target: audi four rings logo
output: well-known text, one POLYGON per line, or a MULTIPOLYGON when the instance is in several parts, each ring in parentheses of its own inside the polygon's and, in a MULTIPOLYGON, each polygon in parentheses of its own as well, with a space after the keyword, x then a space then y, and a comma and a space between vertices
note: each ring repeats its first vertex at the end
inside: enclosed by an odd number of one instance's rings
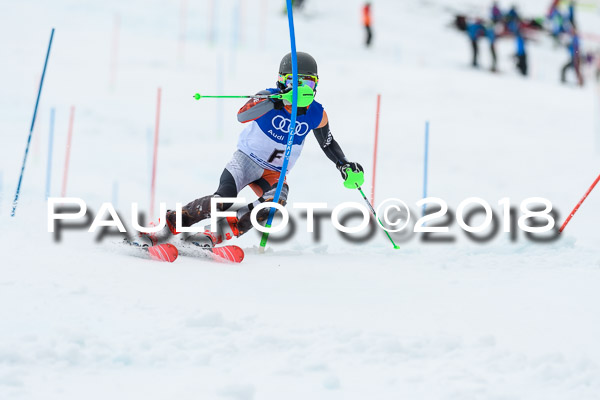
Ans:
MULTIPOLYGON (((272 125, 275 129, 283 132, 288 133, 290 128, 291 120, 279 115, 272 119, 272 125)), ((308 123, 304 122, 296 122, 295 135, 302 136, 306 135, 310 131, 308 123)))

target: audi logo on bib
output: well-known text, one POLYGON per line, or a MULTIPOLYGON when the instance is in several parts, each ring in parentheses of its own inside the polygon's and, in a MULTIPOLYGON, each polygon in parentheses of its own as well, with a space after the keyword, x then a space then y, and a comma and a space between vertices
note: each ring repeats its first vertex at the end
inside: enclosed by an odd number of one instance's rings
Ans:
MULTIPOLYGON (((291 120, 279 115, 272 119, 272 125, 274 129, 281 131, 285 133, 289 133, 290 128, 291 120)), ((306 135, 310 131, 308 123, 304 122, 298 122, 297 120, 295 130, 295 135, 302 136, 306 135)))

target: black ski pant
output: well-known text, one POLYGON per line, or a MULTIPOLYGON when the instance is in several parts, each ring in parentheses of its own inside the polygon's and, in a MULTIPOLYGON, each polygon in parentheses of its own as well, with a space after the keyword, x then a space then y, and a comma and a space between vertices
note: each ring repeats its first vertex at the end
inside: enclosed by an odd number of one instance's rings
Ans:
POLYGON ((477 65, 478 67, 478 44, 476 39, 471 39, 472 49, 472 66, 476 67, 477 65))
POLYGON ((580 67, 580 63, 572 59, 562 68, 561 73, 561 82, 566 82, 566 76, 567 70, 571 68, 575 71, 579 85, 583 86, 583 77, 581 73, 580 67))
POLYGON ((517 67, 523 76, 527 76, 528 71, 527 58, 526 54, 519 54, 515 57, 517 57, 517 67))
MULTIPOLYGON (((230 197, 235 198, 238 194, 237 186, 233 177, 229 170, 225 168, 222 173, 217 191, 212 195, 205 196, 194 200, 182 207, 182 227, 189 227, 203 220, 210 218, 211 214, 211 199, 216 196, 221 197, 230 197)), ((271 185, 262 178, 252 183, 261 188, 262 194, 255 202, 247 204, 237 211, 238 216, 237 227, 240 236, 248 231, 253 227, 250 218, 251 211, 258 204, 267 201, 272 201, 277 184, 271 185)), ((269 208, 262 208, 256 216, 257 222, 261 223, 268 220, 269 208)), ((289 188, 286 182, 282 188, 279 204, 285 205, 289 188)), ((225 211, 231 207, 232 203, 221 203, 219 206, 219 211, 225 211)), ((175 221, 175 213, 172 213, 168 216, 174 221, 171 221, 174 227, 175 221)))
POLYGON ((368 48, 371 44, 372 40, 372 31, 370 26, 369 25, 365 25, 366 31, 366 45, 368 48))
POLYGON ((490 44, 490 50, 492 58, 492 65, 491 69, 492 71, 496 71, 497 69, 497 57, 495 48, 495 44, 496 43, 492 42, 490 44))

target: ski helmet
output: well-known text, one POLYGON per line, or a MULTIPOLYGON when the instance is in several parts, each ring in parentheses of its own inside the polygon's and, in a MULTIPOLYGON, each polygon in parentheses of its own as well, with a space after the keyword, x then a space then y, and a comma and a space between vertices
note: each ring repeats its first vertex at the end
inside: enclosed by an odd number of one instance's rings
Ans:
MULTIPOLYGON (((298 74, 307 75, 311 75, 318 76, 317 64, 314 58, 310 54, 303 52, 297 52, 297 57, 298 74)), ((291 53, 286 54, 280 62, 279 73, 282 74, 289 74, 293 73, 292 68, 292 60, 291 53)))

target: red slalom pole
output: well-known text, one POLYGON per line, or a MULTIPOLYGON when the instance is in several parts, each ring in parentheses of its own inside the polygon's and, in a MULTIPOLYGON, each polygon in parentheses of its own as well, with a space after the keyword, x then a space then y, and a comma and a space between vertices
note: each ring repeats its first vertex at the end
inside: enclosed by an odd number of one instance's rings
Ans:
POLYGON ((160 108, 161 104, 161 89, 159 86, 157 94, 157 105, 155 127, 154 147, 153 158, 151 189, 150 212, 150 219, 153 220, 153 216, 155 201, 155 185, 156 179, 157 159, 159 139, 160 108))
POLYGON ((598 183, 600 180, 600 175, 598 175, 598 176, 582 198, 572 211, 559 230, 562 234, 562 232, 571 219, 577 211, 581 205, 591 192, 598 183))
POLYGON ((380 112, 381 94, 377 94, 376 118, 375 133, 374 148, 373 163, 373 167, 371 195, 371 204, 375 204, 374 197, 375 199, 375 193, 376 171, 377 160, 378 140, 379 122, 380 112))
POLYGON ((68 137, 67 141, 65 159, 65 163, 63 175, 63 180, 61 193, 61 197, 66 197, 66 191, 68 176, 70 157, 72 139, 74 118, 75 106, 71 106, 68 133, 68 137))

